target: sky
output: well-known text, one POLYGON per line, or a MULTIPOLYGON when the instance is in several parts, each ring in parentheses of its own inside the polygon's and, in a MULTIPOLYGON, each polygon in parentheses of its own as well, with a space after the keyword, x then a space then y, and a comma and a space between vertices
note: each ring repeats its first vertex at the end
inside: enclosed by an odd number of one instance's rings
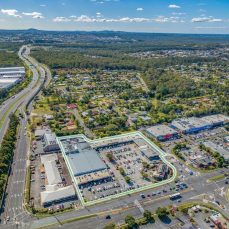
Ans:
POLYGON ((0 0, 0 29, 27 29, 31 28, 47 30, 68 30, 75 31, 79 30, 90 31, 110 30, 134 32, 151 32, 174 33, 196 33, 229 34, 229 0, 0 0))

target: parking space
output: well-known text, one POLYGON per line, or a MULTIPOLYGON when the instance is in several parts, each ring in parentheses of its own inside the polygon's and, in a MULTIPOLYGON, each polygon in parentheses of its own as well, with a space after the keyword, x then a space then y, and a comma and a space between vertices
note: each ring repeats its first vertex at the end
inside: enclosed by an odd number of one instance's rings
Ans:
MULTIPOLYGON (((60 188, 66 187, 73 184, 67 168, 62 154, 60 153, 55 153, 47 154, 43 152, 44 143, 40 138, 39 140, 35 140, 33 141, 32 150, 32 154, 30 160, 30 170, 31 174, 30 187, 30 204, 34 205, 34 207, 38 209, 42 207, 41 202, 41 192, 47 191, 48 179, 48 173, 51 171, 46 171, 44 165, 44 161, 47 159, 43 159, 43 163, 41 158, 43 157, 48 159, 48 157, 53 157, 55 162, 55 166, 60 177, 61 182, 57 184, 59 189, 60 188)), ((53 204, 50 210, 58 210, 62 208, 69 207, 69 206, 78 201, 66 201, 60 204, 53 204)))
POLYGON ((81 136, 73 136, 69 138, 61 137, 59 141, 64 151, 62 152, 65 156, 66 160, 68 160, 71 168, 70 171, 76 180, 80 193, 85 202, 91 201, 113 196, 127 191, 134 190, 141 187, 145 187, 169 178, 173 175, 170 167, 162 161, 160 155, 144 138, 137 134, 134 134, 120 138, 119 137, 106 140, 95 141, 94 143, 89 142, 81 136), (94 165, 88 162, 89 155, 93 159, 94 165), (82 167, 81 165, 84 161, 84 165, 82 167))

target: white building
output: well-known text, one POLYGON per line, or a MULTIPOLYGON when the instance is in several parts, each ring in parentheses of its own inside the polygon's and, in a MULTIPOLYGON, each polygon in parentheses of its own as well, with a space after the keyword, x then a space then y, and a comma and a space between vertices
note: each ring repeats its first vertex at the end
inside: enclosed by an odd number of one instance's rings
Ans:
POLYGON ((41 192, 40 194, 41 200, 41 205, 45 207, 55 204, 61 203, 66 201, 75 199, 76 197, 75 190, 73 186, 74 185, 64 186, 62 183, 62 179, 56 163, 58 160, 57 154, 49 154, 47 155, 42 155, 41 158, 41 162, 44 166, 47 183, 45 186, 46 190, 41 192))
POLYGON ((45 133, 43 138, 44 138, 45 143, 44 150, 46 152, 55 152, 60 150, 59 147, 59 146, 56 139, 56 135, 53 133, 45 133))
POLYGON ((11 87, 17 83, 23 80, 25 76, 25 68, 23 67, 13 67, 9 68, 0 68, 0 89, 4 89, 3 88, 7 89, 11 87))

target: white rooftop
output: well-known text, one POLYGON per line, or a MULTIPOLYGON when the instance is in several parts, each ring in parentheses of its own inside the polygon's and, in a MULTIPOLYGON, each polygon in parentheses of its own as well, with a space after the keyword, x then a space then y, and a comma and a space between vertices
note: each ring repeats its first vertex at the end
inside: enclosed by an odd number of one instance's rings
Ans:
POLYGON ((45 172, 46 170, 46 175, 48 182, 49 185, 61 183, 62 181, 61 177, 59 172, 55 161, 46 161, 45 163, 44 161, 45 172))
POLYGON ((147 133, 148 132, 154 136, 156 137, 163 136, 169 134, 175 134, 178 132, 168 126, 164 125, 157 125, 155 126, 150 127, 147 129, 147 133))
POLYGON ((75 190, 73 186, 74 185, 69 185, 71 186, 62 187, 64 188, 59 188, 55 190, 56 189, 49 191, 44 191, 40 193, 41 197, 41 204, 49 203, 54 201, 63 199, 75 196, 75 190))
POLYGON ((47 161, 57 161, 58 159, 57 154, 49 154, 45 155, 41 155, 40 159, 41 157, 41 163, 43 164, 47 161))

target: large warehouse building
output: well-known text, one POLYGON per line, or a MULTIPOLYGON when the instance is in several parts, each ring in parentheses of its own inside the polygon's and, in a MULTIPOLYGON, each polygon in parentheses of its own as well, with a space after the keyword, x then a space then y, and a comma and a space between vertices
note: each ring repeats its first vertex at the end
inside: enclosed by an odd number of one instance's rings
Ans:
POLYGON ((206 116, 201 118, 193 117, 187 118, 183 118, 172 121, 171 126, 173 128, 185 134, 189 134, 196 133, 200 131, 213 128, 219 126, 221 126, 229 122, 229 117, 224 115, 218 114, 219 115, 214 115, 206 116))
POLYGON ((56 204, 61 203, 65 201, 76 199, 75 190, 73 186, 74 185, 64 186, 63 187, 61 175, 59 171, 56 163, 58 159, 57 154, 50 154, 48 155, 42 155, 41 158, 41 162, 44 167, 44 169, 46 176, 46 183, 45 188, 46 190, 41 192, 40 195, 41 201, 41 205, 45 207, 51 206, 52 204, 56 204))
POLYGON ((99 156, 97 152, 82 138, 78 137, 71 139, 65 139, 61 140, 61 143, 68 160, 69 163, 74 176, 78 176, 95 172, 107 169, 106 165, 99 156))
POLYGON ((156 125, 151 127, 146 130, 149 134, 150 135, 154 137, 155 138, 160 141, 164 141, 169 140, 173 138, 178 138, 179 136, 179 135, 177 131, 173 129, 168 126, 164 125, 156 125))
POLYGON ((0 89, 6 89, 11 87, 17 83, 24 79, 25 75, 25 68, 23 67, 12 67, 8 68, 0 68, 0 89))

